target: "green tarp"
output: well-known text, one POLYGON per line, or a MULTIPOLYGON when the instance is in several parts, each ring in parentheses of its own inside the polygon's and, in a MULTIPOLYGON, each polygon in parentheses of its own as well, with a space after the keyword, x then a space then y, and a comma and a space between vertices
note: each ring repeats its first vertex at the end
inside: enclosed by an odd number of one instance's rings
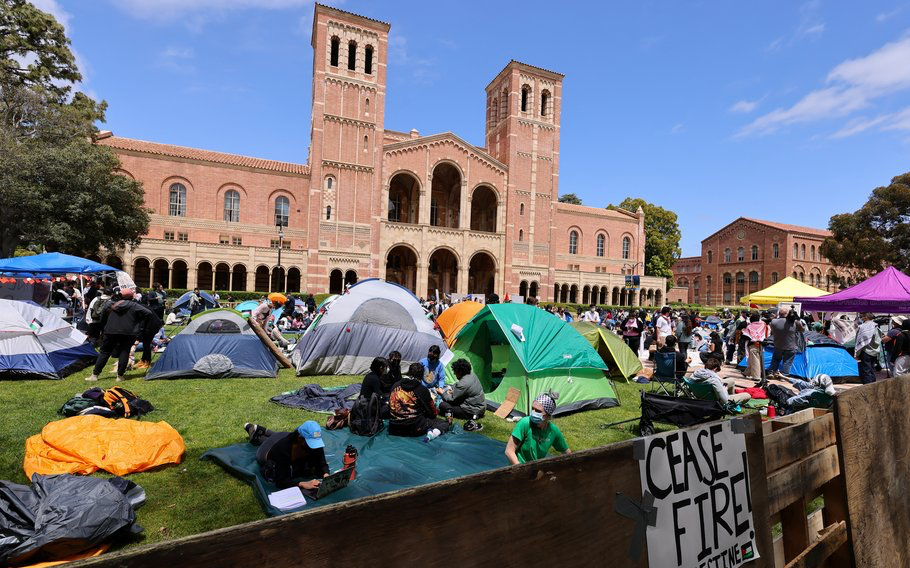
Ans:
POLYGON ((262 477, 256 458, 257 447, 246 442, 208 451, 200 459, 213 461, 252 486, 254 495, 268 516, 274 516, 412 487, 481 472, 510 465, 504 454, 505 444, 482 435, 464 432, 457 424, 450 432, 428 443, 424 443, 422 438, 409 438, 389 436, 386 429, 372 438, 352 435, 348 429, 330 431, 323 429, 322 433, 328 465, 331 471, 340 470, 345 449, 350 443, 358 450, 357 477, 348 486, 317 501, 310 499, 304 507, 289 511, 280 511, 269 504, 268 495, 278 489, 262 477))
POLYGON ((608 374, 614 378, 623 378, 628 381, 630 377, 635 376, 644 368, 637 354, 633 352, 621 338, 611 331, 588 322, 574 322, 569 325, 577 331, 598 353, 609 368, 608 374))
POLYGON ((619 403, 611 382, 604 374, 608 369, 600 355, 573 329, 561 319, 543 310, 525 304, 494 304, 484 307, 462 328, 451 347, 454 356, 452 361, 462 358, 468 359, 484 388, 489 406, 496 408, 503 402, 510 387, 516 388, 521 394, 514 410, 527 414, 534 397, 551 390, 560 394, 555 414, 560 415, 582 410, 617 406, 619 403), (513 332, 513 326, 520 327, 524 340, 519 339, 513 332))

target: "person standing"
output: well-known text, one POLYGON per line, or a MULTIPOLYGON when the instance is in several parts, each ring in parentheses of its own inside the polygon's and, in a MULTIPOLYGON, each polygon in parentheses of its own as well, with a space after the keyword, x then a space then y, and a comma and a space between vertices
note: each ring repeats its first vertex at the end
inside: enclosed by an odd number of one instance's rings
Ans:
POLYGON ((658 347, 662 347, 664 345, 666 338, 673 334, 670 318, 670 309, 668 306, 664 306, 657 317, 655 322, 656 338, 658 347))
POLYGON ((762 380, 762 375, 764 359, 763 350, 763 342, 769 337, 770 331, 767 325, 761 319, 760 315, 757 312, 750 315, 750 322, 742 334, 747 338, 747 348, 748 352, 747 357, 748 364, 747 377, 757 381, 762 380))
POLYGON ((795 312, 786 307, 782 307, 779 311, 779 317, 771 321, 770 330, 774 343, 774 349, 768 373, 777 376, 788 375, 794 358, 799 349, 800 341, 799 334, 806 332, 806 325, 795 312))
POLYGON ((859 373, 862 384, 872 383, 876 381, 875 369, 875 365, 879 358, 879 354, 881 349, 881 334, 875 321, 873 313, 864 313, 863 318, 864 322, 858 328, 855 341, 854 355, 859 364, 859 373))
POLYGON ((155 311, 150 310, 152 314, 147 317, 143 323, 141 331, 140 338, 143 348, 141 359, 134 367, 136 369, 147 369, 151 367, 151 361, 154 344, 154 339, 159 333, 164 325, 163 320, 159 317, 155 311))
POLYGON ((105 288, 94 296, 86 312, 87 335, 93 345, 97 346, 100 342, 103 328, 102 325, 102 318, 109 305, 113 292, 110 288, 105 288))
POLYGON ((155 282, 152 287, 147 296, 147 301, 149 309, 160 319, 163 320, 164 316, 166 297, 163 287, 160 283, 155 282))
POLYGON ((676 326, 676 332, 677 344, 681 353, 686 354, 691 344, 693 336, 693 327, 691 319, 688 314, 683 314, 679 319, 676 326))
POLYGON ((639 356, 642 335, 644 331, 644 322, 640 319, 638 310, 633 310, 622 322, 620 326, 624 341, 637 356, 639 356))
POLYGON ((134 290, 125 287, 120 293, 121 299, 113 303, 104 313, 101 320, 104 332, 104 338, 92 374, 85 379, 89 381, 97 381, 99 375, 113 352, 118 352, 117 381, 123 380, 133 345, 148 319, 154 315, 149 309, 134 301, 134 290))

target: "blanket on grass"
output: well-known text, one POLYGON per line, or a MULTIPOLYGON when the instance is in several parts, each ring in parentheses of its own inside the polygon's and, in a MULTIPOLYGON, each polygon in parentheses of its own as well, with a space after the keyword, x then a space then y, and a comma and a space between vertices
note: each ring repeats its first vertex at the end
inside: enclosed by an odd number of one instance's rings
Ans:
POLYGON ((321 413, 334 414, 336 410, 345 409, 350 410, 359 395, 361 388, 359 382, 342 387, 335 387, 325 388, 317 384, 308 384, 296 391, 292 391, 271 397, 270 401, 285 406, 321 413))
POLYGON ((322 431, 326 456, 330 470, 335 471, 342 467, 342 459, 347 445, 353 445, 358 451, 355 480, 346 487, 317 501, 309 499, 304 507, 288 511, 280 511, 269 504, 268 495, 279 489, 263 478, 255 456, 257 448, 247 442, 211 450, 202 455, 200 459, 214 461, 229 472, 251 485, 255 496, 268 516, 274 516, 431 483, 506 466, 510 464, 504 454, 505 444, 478 434, 464 432, 460 426, 455 426, 450 432, 428 443, 424 443, 421 438, 408 438, 389 436, 386 429, 372 438, 352 435, 349 430, 322 431))

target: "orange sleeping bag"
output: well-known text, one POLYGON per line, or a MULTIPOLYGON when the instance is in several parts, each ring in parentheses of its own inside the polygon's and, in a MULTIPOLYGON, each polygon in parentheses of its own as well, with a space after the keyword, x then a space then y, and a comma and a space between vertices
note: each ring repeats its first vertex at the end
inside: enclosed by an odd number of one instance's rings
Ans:
POLYGON ((113 419, 90 415, 67 418, 47 424, 38 435, 28 438, 23 466, 29 480, 34 473, 45 475, 68 473, 77 474, 90 474, 100 469, 116 475, 120 475, 147 470, 158 466, 180 462, 185 449, 182 437, 172 426, 165 422, 142 422, 124 419, 113 419))

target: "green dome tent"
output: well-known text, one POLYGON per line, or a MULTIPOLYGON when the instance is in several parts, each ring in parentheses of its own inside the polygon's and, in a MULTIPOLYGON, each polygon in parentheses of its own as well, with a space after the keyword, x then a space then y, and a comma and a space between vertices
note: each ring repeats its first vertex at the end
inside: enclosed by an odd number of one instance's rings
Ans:
POLYGON ((569 324, 573 328, 595 349, 609 368, 608 374, 613 378, 623 378, 628 381, 629 377, 637 375, 643 368, 642 362, 621 338, 611 331, 588 322, 574 322, 569 324))
POLYGON ((533 399, 540 394, 551 390, 560 394, 554 415, 562 415, 577 411, 618 406, 619 402, 611 381, 606 376, 607 366, 588 342, 562 320, 543 310, 524 304, 491 304, 479 311, 459 332, 452 347, 453 361, 462 358, 469 360, 485 391, 488 407, 497 408, 505 399, 510 387, 518 389, 520 396, 514 408, 521 413, 528 413, 533 399))

